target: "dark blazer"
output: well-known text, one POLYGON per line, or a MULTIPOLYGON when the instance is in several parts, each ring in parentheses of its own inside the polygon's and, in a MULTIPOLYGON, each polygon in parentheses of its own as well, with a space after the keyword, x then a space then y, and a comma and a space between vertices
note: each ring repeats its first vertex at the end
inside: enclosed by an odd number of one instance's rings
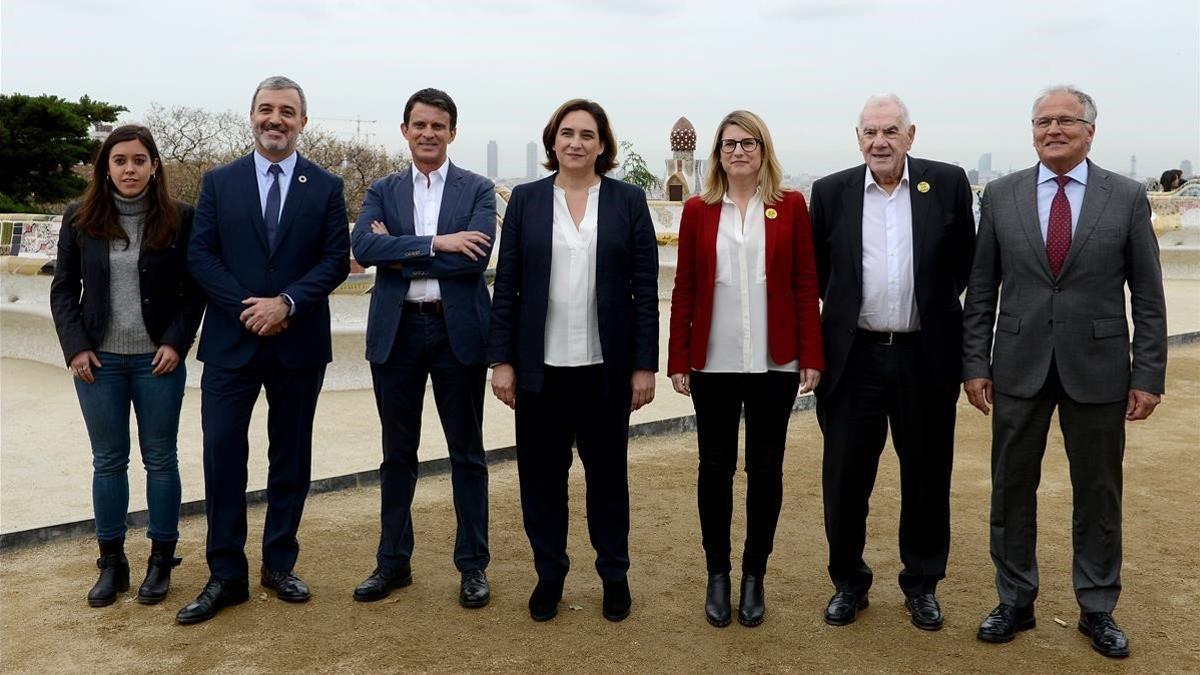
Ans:
MULTIPOLYGON (((486 339, 490 316, 490 300, 484 275, 491 254, 474 261, 459 253, 431 253, 432 237, 415 235, 412 167, 377 180, 369 189, 352 234, 354 258, 365 267, 377 265, 376 279, 371 299, 366 339, 366 358, 373 363, 386 363, 396 337, 405 297, 412 279, 429 277, 438 279, 451 347, 456 358, 463 364, 482 365, 486 363, 486 339), (376 235, 370 230, 373 219, 387 224, 390 235, 376 235), (393 269, 391 263, 403 263, 402 269, 393 269)), ((494 240, 496 225, 495 193, 492 181, 450 163, 439 212, 437 234, 443 235, 465 230, 481 231, 494 240)))
MULTIPOLYGON (((813 254, 811 225, 803 194, 788 190, 777 204, 766 205, 765 226, 768 350, 775 363, 783 364, 797 359, 800 368, 824 369, 816 273, 813 254)), ((697 195, 685 203, 680 225, 677 268, 672 296, 668 364, 668 374, 686 373, 693 369, 702 369, 706 361, 712 318, 717 260, 717 240, 722 204, 707 204, 697 195)))
MULTIPOLYGON (((909 156, 908 161, 910 201, 912 210, 914 294, 921 326, 920 340, 925 361, 934 369, 929 375, 947 388, 957 389, 961 381, 961 348, 962 310, 960 299, 970 273, 975 233, 971 191, 965 172, 958 166, 909 156), (923 184, 929 186, 926 192, 918 188, 923 184)), ((813 183, 811 209, 820 293, 823 302, 822 321, 827 368, 817 392, 827 396, 836 388, 852 347, 862 300, 862 213, 866 166, 862 165, 832 174, 813 183)))
POLYGON ((1164 390, 1167 349, 1166 312, 1157 239, 1150 221, 1150 209, 1144 185, 1096 166, 1089 161, 1088 179, 1074 235, 1058 278, 1052 277, 1040 228, 1037 201, 1037 166, 1011 174, 988 184, 981 202, 981 219, 973 269, 967 295, 964 328, 964 378, 992 378, 997 392, 1024 398, 1034 397, 1044 384, 1053 356, 1063 388, 1074 401, 1097 404, 1124 401, 1130 388, 1161 394, 1164 390), (1131 351, 1124 286, 1129 285, 1134 330, 1131 351))
MULTIPOLYGON (((645 195, 639 187, 602 176, 598 200, 596 282, 600 342, 608 387, 626 385, 633 370, 658 370, 658 348, 657 243, 645 195)), ((494 287, 488 354, 489 363, 508 363, 514 365, 519 389, 541 392, 544 372, 545 332, 553 238, 554 174, 538 181, 517 186, 512 192, 503 222, 497 271, 494 287)))
POLYGON ((279 222, 274 250, 269 250, 252 154, 205 173, 196 210, 188 259, 191 273, 208 297, 209 311, 203 326, 198 356, 202 361, 226 368, 241 368, 249 362, 262 343, 270 348, 285 367, 293 368, 316 366, 332 361, 328 296, 349 274, 349 232, 342 189, 344 181, 300 156, 295 167, 279 222), (245 297, 273 297, 286 292, 296 304, 289 327, 276 336, 261 338, 244 328, 239 319, 245 297))
MULTIPOLYGON (((96 350, 106 334, 110 315, 109 258, 111 242, 84 234, 75 228, 74 219, 80 204, 70 205, 64 215, 59 233, 57 257, 50 294, 51 310, 66 363, 83 350, 96 350)), ((205 298, 188 273, 186 263, 189 237, 193 221, 192 206, 176 202, 181 227, 167 248, 155 250, 142 246, 139 257, 139 280, 143 320, 149 337, 158 345, 169 344, 184 358, 192 344, 205 307, 205 298)))

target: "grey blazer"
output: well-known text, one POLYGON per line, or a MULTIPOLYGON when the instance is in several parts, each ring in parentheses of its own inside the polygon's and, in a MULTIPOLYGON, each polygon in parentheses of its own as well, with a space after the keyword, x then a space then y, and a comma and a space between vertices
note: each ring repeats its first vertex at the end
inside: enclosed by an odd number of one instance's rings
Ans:
POLYGON ((981 201, 981 217, 964 309, 964 378, 992 378, 996 392, 1023 398, 1035 396, 1044 383, 1053 356, 1064 390, 1075 402, 1108 403, 1124 400, 1130 388, 1161 394, 1164 390, 1166 359, 1166 318, 1159 250, 1143 185, 1104 169, 1089 161, 1088 180, 1076 229, 1059 278, 1051 276, 1038 216, 1036 189, 1037 166, 988 183, 981 201), (1129 284, 1133 322, 1132 360, 1124 288, 1129 284))

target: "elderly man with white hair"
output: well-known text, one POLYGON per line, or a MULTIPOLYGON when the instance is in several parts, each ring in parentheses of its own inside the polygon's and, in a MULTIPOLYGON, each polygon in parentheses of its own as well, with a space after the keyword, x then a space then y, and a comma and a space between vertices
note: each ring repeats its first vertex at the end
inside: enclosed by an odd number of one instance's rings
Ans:
POLYGON ((901 467, 900 584, 913 625, 925 630, 940 630, 944 619, 935 595, 936 585, 945 576, 950 536, 949 495, 957 401, 961 379, 961 306, 959 300, 969 273, 975 233, 970 186, 961 167, 908 156, 917 131, 903 102, 893 94, 868 98, 855 131, 865 163, 823 178, 813 185, 811 208, 827 370, 816 392, 818 418, 824 434, 823 488, 830 575, 836 590, 824 613, 829 625, 849 625, 867 605, 873 574, 863 558, 869 500, 889 428, 901 467))

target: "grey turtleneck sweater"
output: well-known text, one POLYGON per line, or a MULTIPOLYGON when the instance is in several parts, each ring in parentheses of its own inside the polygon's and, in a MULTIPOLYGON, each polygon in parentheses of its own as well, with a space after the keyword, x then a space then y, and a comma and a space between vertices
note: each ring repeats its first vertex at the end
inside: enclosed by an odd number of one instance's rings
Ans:
POLYGON ((126 198, 114 192, 112 196, 119 215, 119 222, 129 239, 129 245, 117 238, 110 243, 109 261, 110 265, 109 290, 110 315, 106 334, 99 347, 99 351, 130 355, 156 352, 157 347, 146 331, 142 313, 142 297, 140 286, 139 262, 145 217, 149 207, 149 194, 145 191, 133 198, 126 198))

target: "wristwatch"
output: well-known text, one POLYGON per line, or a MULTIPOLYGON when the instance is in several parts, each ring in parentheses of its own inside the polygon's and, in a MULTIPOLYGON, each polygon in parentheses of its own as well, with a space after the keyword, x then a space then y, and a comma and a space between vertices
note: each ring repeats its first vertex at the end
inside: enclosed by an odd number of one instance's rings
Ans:
POLYGON ((294 303, 288 295, 282 293, 277 296, 284 302, 288 309, 288 316, 291 316, 294 311, 294 303))

